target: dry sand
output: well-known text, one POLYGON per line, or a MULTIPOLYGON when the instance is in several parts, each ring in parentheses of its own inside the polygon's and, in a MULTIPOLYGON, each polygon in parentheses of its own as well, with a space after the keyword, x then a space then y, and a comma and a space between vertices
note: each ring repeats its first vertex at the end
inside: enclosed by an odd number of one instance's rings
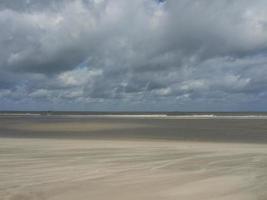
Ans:
POLYGON ((206 120, 177 120, 167 121, 161 120, 89 119, 11 118, 1 117, 0 122, 0 200, 82 200, 86 199, 99 200, 172 200, 182 199, 191 200, 267 200, 267 168, 266 121, 260 120, 244 121, 206 120), (233 137, 235 142, 230 142, 233 137))
POLYGON ((156 141, 132 141, 98 140, 30 139, 0 138, 0 199, 21 200, 74 200, 92 199, 97 200, 107 199, 114 200, 137 200, 178 199, 197 200, 201 199, 240 200, 267 200, 267 145, 212 143, 156 141))

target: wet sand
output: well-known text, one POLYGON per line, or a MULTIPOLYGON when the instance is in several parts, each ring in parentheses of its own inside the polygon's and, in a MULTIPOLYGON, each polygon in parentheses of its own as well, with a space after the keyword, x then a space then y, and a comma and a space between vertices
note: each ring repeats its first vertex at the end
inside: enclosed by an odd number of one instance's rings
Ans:
POLYGON ((193 200, 197 199, 242 200, 267 200, 267 163, 266 124, 264 120, 235 121, 190 119, 182 120, 128 119, 103 119, 28 117, 0 117, 0 199, 7 200, 40 200, 74 200, 90 199, 101 200, 106 199, 117 200, 184 199, 193 200), (255 140, 252 134, 257 136, 255 140), (199 130, 199 134, 194 130, 199 130), (221 135, 216 137, 216 133, 221 135))
POLYGON ((215 142, 248 143, 260 143, 267 144, 267 118, 239 119, 195 118, 166 119, 150 118, 96 117, 84 117, 44 116, 0 116, 0 137, 15 138, 51 138, 58 139, 62 138, 77 139, 136 139, 147 140, 158 139, 165 140, 215 142))

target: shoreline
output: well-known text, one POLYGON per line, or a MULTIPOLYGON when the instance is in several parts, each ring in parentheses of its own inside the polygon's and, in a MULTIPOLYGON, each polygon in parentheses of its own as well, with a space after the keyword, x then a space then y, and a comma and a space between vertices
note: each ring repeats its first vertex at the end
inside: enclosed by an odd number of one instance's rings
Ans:
POLYGON ((97 115, 91 114, 48 114, 28 113, 0 113, 0 117, 35 117, 33 116, 40 117, 52 117, 73 118, 123 118, 128 119, 126 118, 147 119, 267 119, 267 114, 263 115, 224 115, 206 114, 202 114, 182 115, 178 115, 158 114, 139 115, 131 114, 130 115, 124 114, 104 114, 106 115, 98 114, 97 115))

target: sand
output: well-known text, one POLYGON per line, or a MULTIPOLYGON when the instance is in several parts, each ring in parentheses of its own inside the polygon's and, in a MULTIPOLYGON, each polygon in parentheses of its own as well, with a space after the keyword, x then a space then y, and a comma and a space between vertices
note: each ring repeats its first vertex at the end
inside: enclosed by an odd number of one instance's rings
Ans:
POLYGON ((145 141, 90 140, 38 139, 11 139, 5 138, 0 140, 0 199, 21 200, 41 199, 57 200, 108 199, 114 200, 147 199, 184 199, 193 200, 201 199, 254 200, 267 199, 267 146, 265 145, 212 143, 156 141, 151 142, 145 141))
POLYGON ((18 116, 16 117, 0 116, 0 137, 29 138, 44 138, 63 139, 67 138, 76 139, 124 139, 122 140, 135 139, 149 140, 156 139, 167 140, 190 141, 240 143, 260 143, 267 144, 267 119, 204 119, 181 119, 166 119, 144 118, 118 118, 82 117, 45 116, 18 116))
MULTIPOLYGON (((179 199, 194 200, 204 199, 209 200, 267 200, 267 145, 253 142, 238 142, 194 141, 177 139, 173 140, 151 139, 137 139, 122 137, 112 139, 108 137, 96 138, 63 137, 64 131, 60 123, 64 124, 66 120, 60 120, 57 125, 52 125, 52 121, 44 122, 50 124, 48 131, 56 133, 61 132, 60 137, 51 137, 45 138, 43 134, 45 130, 43 122, 26 121, 20 122, 9 119, 8 123, 1 123, 0 131, 15 131, 20 133, 9 138, 4 133, 0 140, 0 200, 82 200, 86 199, 101 200, 162 200, 175 200, 179 199), (24 131, 36 133, 35 137, 31 134, 23 138, 24 131), (33 126, 28 125, 33 122, 33 126)), ((90 134, 90 122, 72 122, 75 123, 81 123, 88 125, 79 129, 82 134, 90 134), (88 129, 88 133, 83 132, 88 129)), ((127 131, 136 127, 145 129, 143 125, 135 122, 134 125, 124 124, 127 131)), ((114 123, 104 125, 104 132, 108 135, 108 127, 113 130, 114 123)), ((102 122, 93 121, 94 126, 99 131, 102 122)), ((74 129, 67 125, 72 134, 78 134, 74 129)), ((148 123, 148 127, 153 127, 153 123, 148 123)), ((116 129, 116 131, 125 131, 125 129, 116 129)))

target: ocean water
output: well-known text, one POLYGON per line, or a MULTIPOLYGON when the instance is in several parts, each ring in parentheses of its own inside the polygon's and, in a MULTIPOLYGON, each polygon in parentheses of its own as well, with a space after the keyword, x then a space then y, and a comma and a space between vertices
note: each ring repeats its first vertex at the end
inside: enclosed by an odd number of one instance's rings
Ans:
POLYGON ((267 118, 267 112, 91 112, 83 111, 85 112, 75 111, 0 111, 0 116, 48 116, 81 117, 97 117, 104 118, 102 117, 132 118, 166 118, 170 119, 191 118, 247 118, 267 118))

